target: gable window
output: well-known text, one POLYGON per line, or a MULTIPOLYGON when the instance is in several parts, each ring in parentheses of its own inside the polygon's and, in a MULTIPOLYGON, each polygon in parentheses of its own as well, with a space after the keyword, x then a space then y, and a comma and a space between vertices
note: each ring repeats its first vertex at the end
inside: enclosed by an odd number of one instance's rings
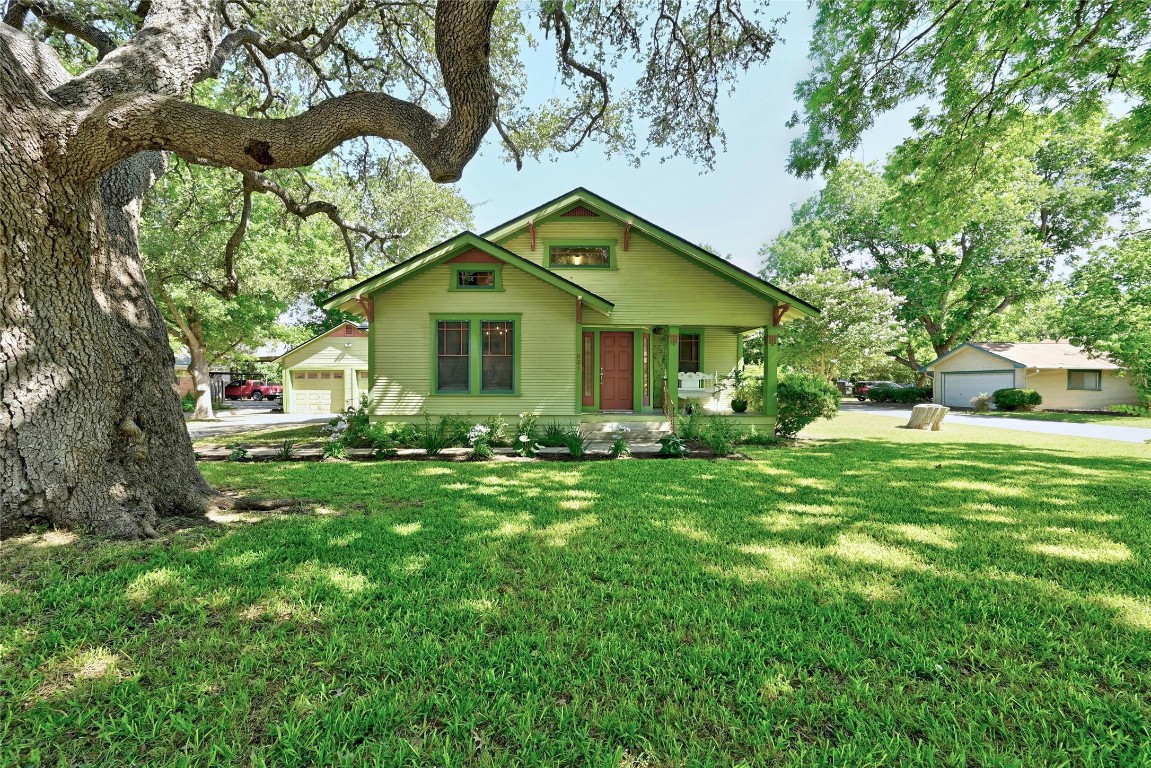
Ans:
POLYGON ((511 392, 514 388, 514 323, 510 321, 483 321, 482 325, 481 344, 481 390, 487 392, 511 392))
POLYGON ((469 392, 469 354, 470 348, 469 335, 470 323, 466 321, 437 321, 437 357, 436 392, 469 392))
POLYGON ((493 289, 495 288, 496 283, 494 270, 461 270, 457 272, 457 287, 466 288, 493 289))
POLYGON ((467 291, 499 291, 503 290, 500 265, 488 264, 466 264, 453 265, 451 272, 450 290, 467 291))
POLYGON ((1102 390, 1102 372, 1090 370, 1069 370, 1067 390, 1087 390, 1098 391, 1102 390))
POLYGON ((548 245, 549 267, 580 268, 612 268, 612 247, 608 244, 573 245, 548 245))
POLYGON ((679 373, 697 373, 701 371, 701 335, 697 333, 681 333, 679 337, 679 373))
POLYGON ((518 380, 517 369, 519 362, 518 316, 469 315, 432 317, 435 342, 434 374, 436 394, 518 394, 518 380))

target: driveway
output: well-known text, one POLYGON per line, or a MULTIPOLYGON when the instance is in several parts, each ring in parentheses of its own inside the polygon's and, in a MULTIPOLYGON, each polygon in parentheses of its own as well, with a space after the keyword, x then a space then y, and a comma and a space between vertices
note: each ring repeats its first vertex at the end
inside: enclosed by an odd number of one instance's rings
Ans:
MULTIPOLYGON (((964 425, 1078 437, 1137 443, 1143 443, 1151 440, 1151 429, 1143 428, 1060 422, 1037 421, 1004 417, 982 417, 975 414, 952 410, 947 416, 944 423, 960 423, 964 425)), ((911 409, 870 404, 842 402, 841 411, 897 418, 906 421, 911 417, 911 409)))
POLYGON ((218 421, 187 422, 188 431, 193 440, 213 435, 224 435, 270 427, 328 423, 335 415, 295 414, 286 414, 281 411, 279 402, 265 401, 258 402, 246 401, 230 401, 231 409, 217 412, 218 421))

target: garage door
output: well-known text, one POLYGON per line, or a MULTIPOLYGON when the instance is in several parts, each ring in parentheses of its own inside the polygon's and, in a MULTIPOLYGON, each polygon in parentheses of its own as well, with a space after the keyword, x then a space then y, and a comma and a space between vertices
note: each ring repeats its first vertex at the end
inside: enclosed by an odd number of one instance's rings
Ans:
POLYGON ((943 405, 961 408, 970 408, 972 398, 984 393, 990 394, 997 390, 1014 386, 1014 371, 1001 371, 970 373, 943 373, 943 405))
POLYGON ((293 400, 291 412, 307 414, 326 414, 340 412, 344 407, 344 386, 343 371, 294 371, 293 376, 293 400))

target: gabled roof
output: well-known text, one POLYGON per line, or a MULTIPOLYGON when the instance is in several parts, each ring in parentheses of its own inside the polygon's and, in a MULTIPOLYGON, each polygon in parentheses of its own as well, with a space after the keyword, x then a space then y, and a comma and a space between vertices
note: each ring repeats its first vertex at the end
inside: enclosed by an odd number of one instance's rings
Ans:
POLYGON ((788 314, 815 316, 821 313, 819 309, 763 279, 693 244, 686 240, 582 187, 578 187, 562 195, 483 233, 483 237, 492 240, 503 239, 535 222, 559 213, 578 203, 625 224, 630 223, 633 230, 688 259, 753 292, 781 304, 791 304, 788 314))
POLYGON ((324 309, 331 309, 392 286, 434 265, 470 249, 475 248, 505 263, 515 267, 577 298, 582 298, 585 305, 609 316, 614 306, 612 302, 579 285, 472 232, 466 231, 434 247, 389 268, 347 289, 328 298, 322 305, 324 309))
POLYGON ((300 350, 307 346, 348 326, 355 328, 362 331, 367 331, 367 324, 353 323, 349 321, 345 321, 332 328, 322 332, 299 344, 288 349, 279 355, 268 361, 271 362, 278 362, 288 355, 300 350))
POLYGON ((924 366, 922 370, 928 370, 941 361, 965 348, 972 348, 1008 362, 1015 368, 1113 370, 1117 370, 1120 366, 1105 358, 1090 357, 1087 352, 1069 342, 1053 341, 1043 342, 970 342, 962 344, 924 366))

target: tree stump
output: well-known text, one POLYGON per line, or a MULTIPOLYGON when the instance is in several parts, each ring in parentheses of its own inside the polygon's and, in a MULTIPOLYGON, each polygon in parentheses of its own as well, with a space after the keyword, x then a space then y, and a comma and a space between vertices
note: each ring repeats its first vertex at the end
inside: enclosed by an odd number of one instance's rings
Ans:
POLYGON ((933 404, 919 404, 913 407, 911 417, 905 428, 909 429, 919 429, 937 431, 941 430, 941 423, 950 409, 944 406, 933 404))

